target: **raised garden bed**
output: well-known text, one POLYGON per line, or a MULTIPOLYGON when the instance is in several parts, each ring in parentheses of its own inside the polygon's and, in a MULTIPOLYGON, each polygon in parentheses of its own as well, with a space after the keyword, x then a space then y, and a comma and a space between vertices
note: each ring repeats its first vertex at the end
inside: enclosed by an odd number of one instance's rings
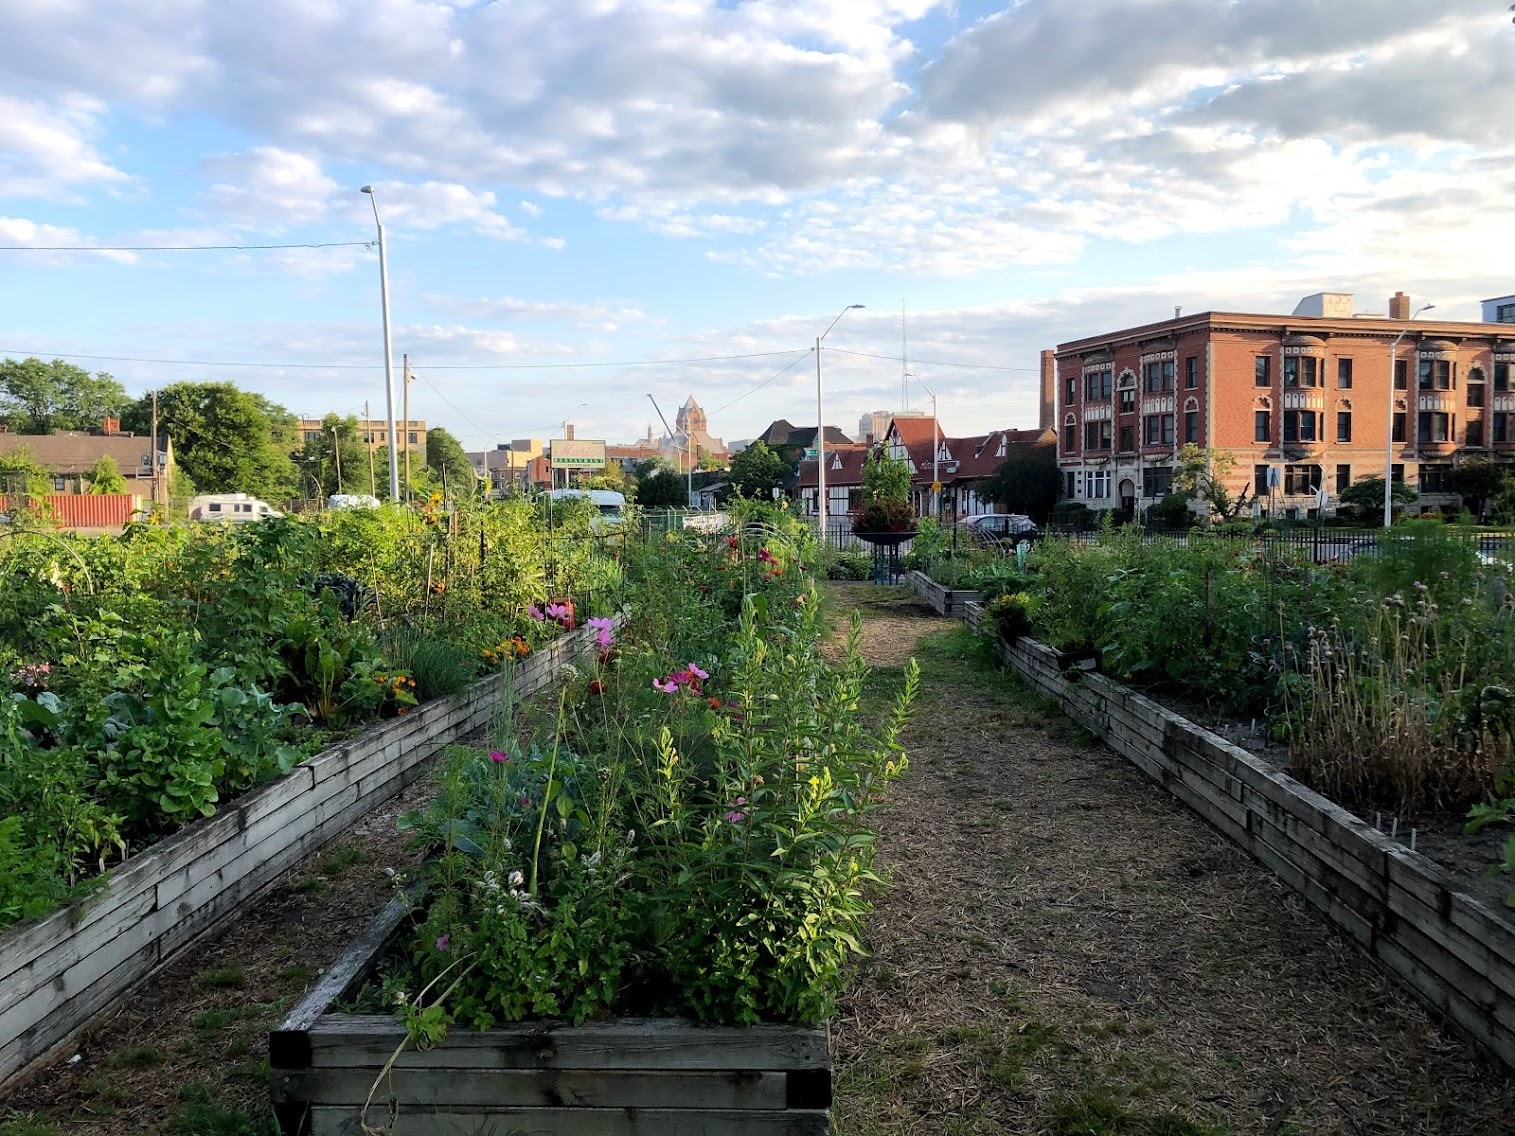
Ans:
MULTIPOLYGON (((1044 695, 1271 870, 1381 964, 1418 998, 1453 1022, 1509 1066, 1515 1069, 1515 922, 1469 894, 1443 869, 1253 754, 1105 676, 1072 671, 1058 653, 1030 638, 998 647, 1001 661, 1044 695)), ((968 619, 976 623, 979 612, 970 608, 968 619)))
POLYGON ((979 603, 982 599, 981 593, 975 590, 951 589, 933 580, 917 569, 904 574, 902 583, 917 593, 938 614, 951 617, 966 617, 969 603, 979 603))
POLYGON ((573 1025, 534 1021, 484 1031, 450 1030, 441 1045, 423 1051, 406 1044, 386 1074, 384 1068, 406 1040, 405 1028, 395 1017, 335 1012, 334 1006, 361 984, 401 928, 409 911, 405 899, 395 900, 270 1037, 271 1088, 281 1131, 287 1136, 359 1136, 365 1123, 395 1136, 427 1136, 492 1132, 590 1136, 816 1136, 828 1132, 832 1090, 828 1042, 824 1029, 773 1024, 744 1027, 703 1026, 672 1019, 629 1019, 573 1025))
MULTIPOLYGON (((346 830, 357 819, 417 779, 422 763, 443 745, 489 723, 503 699, 503 675, 483 679, 458 696, 424 704, 410 714, 378 725, 292 769, 289 773, 224 807, 217 815, 184 828, 116 869, 97 894, 36 921, 15 925, 0 935, 0 1085, 47 1059, 90 1020, 299 861, 346 830)), ((525 696, 546 685, 558 665, 576 656, 590 640, 590 632, 580 631, 562 637, 521 663, 514 672, 516 693, 525 696)))

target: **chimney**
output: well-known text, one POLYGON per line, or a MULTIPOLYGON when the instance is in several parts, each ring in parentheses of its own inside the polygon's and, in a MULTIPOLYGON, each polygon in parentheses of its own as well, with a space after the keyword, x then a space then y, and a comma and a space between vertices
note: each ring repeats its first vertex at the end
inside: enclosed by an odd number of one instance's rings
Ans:
POLYGON ((109 417, 105 417, 102 423, 102 433, 106 436, 118 436, 121 432, 121 427, 119 418, 109 417))
POLYGON ((1051 350, 1042 350, 1040 354, 1040 399, 1039 428, 1043 431, 1055 428, 1055 408, 1056 386, 1055 352, 1051 350))
POLYGON ((1388 308, 1388 315, 1390 319, 1405 321, 1409 320, 1411 315, 1411 298, 1402 291, 1397 291, 1394 296, 1390 298, 1388 308))
POLYGON ((575 437, 575 427, 571 424, 567 424, 565 431, 565 440, 572 441, 575 437))

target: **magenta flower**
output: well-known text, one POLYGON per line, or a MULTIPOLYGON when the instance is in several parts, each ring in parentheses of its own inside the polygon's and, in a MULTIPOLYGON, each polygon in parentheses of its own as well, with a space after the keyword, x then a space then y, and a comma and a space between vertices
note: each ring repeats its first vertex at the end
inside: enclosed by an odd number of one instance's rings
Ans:
POLYGON ((436 939, 435 944, 437 950, 444 953, 450 951, 450 933, 445 933, 436 939))
POLYGON ((556 620, 567 616, 570 610, 566 605, 554 603, 548 605, 546 609, 546 615, 551 618, 556 620))
POLYGON ((690 673, 697 678, 702 681, 710 678, 709 673, 703 670, 695 664, 691 663, 688 668, 690 673))
POLYGON ((534 604, 527 604, 527 615, 535 621, 544 621, 546 617, 540 608, 534 604))
POLYGON ((490 760, 495 763, 503 763, 509 761, 508 755, 502 752, 494 751, 489 754, 490 760))
POLYGON ((655 689, 662 692, 671 694, 677 692, 680 686, 672 677, 664 680, 654 680, 653 685, 655 689))
POLYGON ((761 562, 768 563, 774 563, 774 558, 765 546, 759 549, 758 558, 761 562))
POLYGON ((614 628, 614 619, 598 617, 587 620, 587 626, 595 630, 595 643, 602 652, 609 650, 615 641, 614 628))
POLYGON ((730 823, 737 824, 744 822, 746 818, 746 814, 742 812, 733 810, 726 813, 724 819, 730 823))

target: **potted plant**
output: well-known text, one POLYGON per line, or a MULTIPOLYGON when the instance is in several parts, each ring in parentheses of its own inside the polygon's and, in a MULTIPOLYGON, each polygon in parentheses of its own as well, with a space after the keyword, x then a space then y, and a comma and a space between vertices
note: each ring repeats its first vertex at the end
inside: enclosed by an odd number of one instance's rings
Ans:
POLYGON ((873 543, 899 543, 913 536, 917 527, 916 514, 910 503, 910 472, 907 462, 889 457, 882 449, 873 452, 864 466, 859 506, 854 514, 853 530, 860 538, 873 543))

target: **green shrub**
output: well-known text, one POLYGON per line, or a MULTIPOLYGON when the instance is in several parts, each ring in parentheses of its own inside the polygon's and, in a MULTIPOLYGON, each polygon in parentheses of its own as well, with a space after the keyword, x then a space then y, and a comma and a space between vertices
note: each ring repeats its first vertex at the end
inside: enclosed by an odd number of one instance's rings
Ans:
POLYGON ((392 634, 388 647, 391 659, 415 681, 415 695, 422 702, 451 696, 464 692, 479 676, 481 655, 450 639, 432 636, 408 628, 392 634))
POLYGON ((864 581, 871 580, 873 576, 873 558, 866 554, 849 550, 835 550, 829 554, 826 564, 826 577, 831 580, 842 581, 864 581))

